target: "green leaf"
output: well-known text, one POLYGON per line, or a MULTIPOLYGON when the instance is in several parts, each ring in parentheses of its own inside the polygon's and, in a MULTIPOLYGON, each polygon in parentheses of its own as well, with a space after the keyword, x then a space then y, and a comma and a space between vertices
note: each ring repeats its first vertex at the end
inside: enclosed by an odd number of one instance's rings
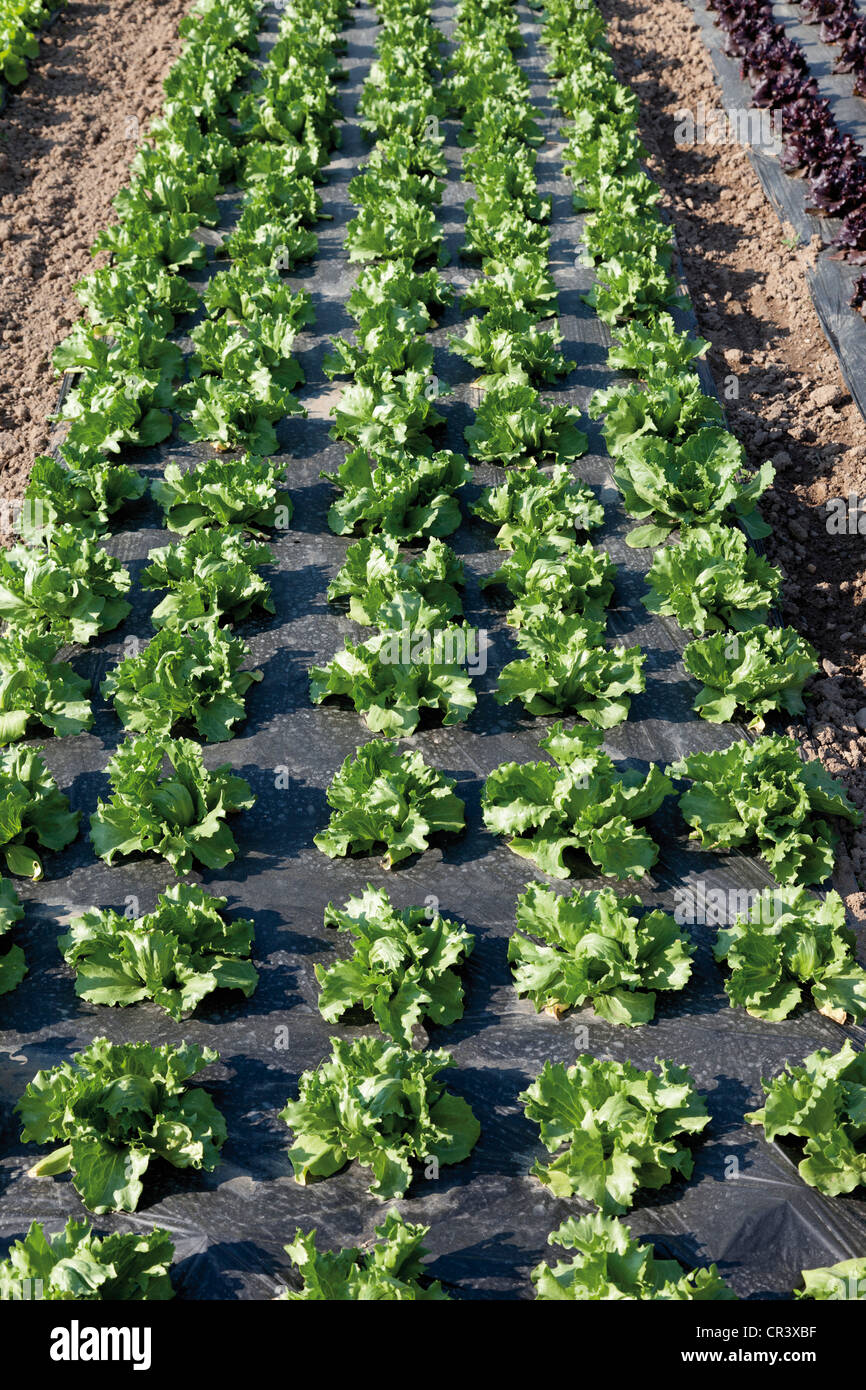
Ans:
POLYGON ((332 966, 316 965, 316 976, 321 988, 319 1007, 328 1022, 335 1022, 356 1005, 373 1013, 383 1032, 406 1046, 412 1046, 414 1025, 426 1015, 439 1024, 448 1024, 463 1016, 463 990, 456 972, 474 948, 474 937, 465 927, 419 906, 396 911, 385 892, 369 886, 360 897, 351 898, 341 911, 329 904, 325 912, 325 923, 351 935, 353 944, 353 956, 332 966))
POLYGON ((797 742, 784 735, 765 735, 751 743, 740 741, 723 750, 692 755, 667 768, 668 775, 688 778, 695 784, 680 797, 680 808, 695 837, 706 847, 733 849, 757 845, 778 882, 807 884, 821 881, 831 874, 837 833, 822 816, 826 814, 842 816, 859 826, 863 816, 849 800, 842 787, 815 763, 803 762, 797 742))
POLYGON ((677 1172, 689 1178, 694 1162, 684 1140, 703 1130, 710 1121, 703 1098, 696 1092, 689 1070, 666 1061, 658 1061, 659 1072, 641 1071, 629 1062, 602 1061, 582 1054, 571 1067, 547 1062, 535 1082, 519 1097, 526 1109, 527 1118, 539 1123, 542 1142, 549 1153, 557 1155, 549 1165, 537 1163, 532 1171, 560 1197, 577 1194, 594 1203, 606 1214, 619 1214, 631 1206, 638 1188, 666 1186, 677 1172))
POLYGON ((135 1210, 142 1190, 141 1180, 154 1154, 179 1167, 215 1168, 225 1136, 225 1121, 202 1090, 183 1094, 186 1080, 218 1058, 215 1052, 186 1044, 155 1047, 148 1043, 112 1044, 98 1037, 82 1052, 53 1069, 38 1072, 15 1107, 23 1122, 22 1140, 43 1143, 60 1140, 63 1147, 37 1167, 37 1174, 71 1170, 73 1184, 87 1207, 95 1212, 135 1210), (191 1152, 187 1143, 194 1123, 198 1138, 196 1152, 191 1152))
POLYGON ((676 618, 680 625, 701 635, 708 630, 730 628, 743 631, 766 622, 769 608, 777 602, 781 587, 781 573, 749 547, 742 530, 714 522, 682 531, 680 544, 666 548, 657 554, 647 575, 649 586, 644 602, 649 611, 676 618))
POLYGON ((532 387, 504 379, 494 389, 487 391, 476 412, 474 423, 466 427, 465 436, 471 455, 480 462, 511 464, 539 463, 548 458, 560 463, 586 453, 588 439, 575 425, 570 409, 566 406, 546 405, 532 387))
POLYGON ((296 1135, 289 1155, 297 1181, 304 1183, 309 1176, 329 1176, 354 1159, 372 1171, 371 1192, 381 1200, 402 1196, 411 1182, 411 1162, 437 1158, 442 1164, 462 1161, 476 1144, 480 1128, 466 1102, 447 1093, 437 1074, 454 1063, 447 1051, 412 1052, 382 1038, 364 1037, 351 1041, 333 1038, 331 1056, 314 1069, 300 1075, 298 1101, 289 1101, 280 1116, 296 1135))
POLYGON ((862 1300, 866 1295, 866 1259, 855 1258, 837 1263, 831 1266, 814 1268, 802 1271, 804 1285, 803 1289, 794 1291, 795 1297, 821 1301, 862 1300))
POLYGON ((398 1211, 391 1210, 376 1230, 377 1241, 362 1248, 353 1247, 321 1252, 315 1246, 316 1230, 305 1235, 298 1229, 293 1242, 285 1247, 302 1279, 301 1290, 289 1287, 278 1297, 283 1300, 335 1301, 449 1301, 439 1282, 427 1279, 423 1261, 428 1252, 422 1243, 429 1227, 407 1223, 398 1211))
POLYGON ((289 495, 281 486, 285 469, 284 464, 243 454, 239 459, 227 460, 212 458, 183 473, 177 464, 167 463, 162 476, 151 484, 151 494, 164 512, 165 525, 171 530, 185 536, 202 527, 241 527, 255 533, 261 533, 278 525, 287 526, 291 519, 292 511, 289 495))
POLYGON ((571 1217, 549 1236, 548 1243, 574 1253, 569 1261, 561 1260, 553 1266, 542 1262, 531 1271, 537 1299, 543 1301, 599 1301, 622 1300, 700 1301, 732 1301, 737 1295, 724 1283, 715 1265, 686 1272, 676 1260, 657 1260, 652 1246, 632 1237, 623 1223, 615 1217, 595 1213, 581 1218, 571 1217))

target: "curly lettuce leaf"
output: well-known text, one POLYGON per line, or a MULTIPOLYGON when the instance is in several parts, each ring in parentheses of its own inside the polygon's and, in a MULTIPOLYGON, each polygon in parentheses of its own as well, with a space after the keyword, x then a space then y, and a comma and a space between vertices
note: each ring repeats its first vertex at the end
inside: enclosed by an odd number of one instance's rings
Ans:
POLYGON ((413 854, 427 850, 431 834, 461 832, 465 824, 465 805, 454 793, 456 782, 428 766, 418 751, 400 753, 394 743, 380 739, 361 745, 353 755, 348 756, 328 787, 327 800, 332 812, 327 828, 314 837, 314 844, 329 857, 343 857, 350 853, 370 853, 378 845, 384 846, 383 866, 388 869, 413 854))
POLYGON ((382 1037, 364 1037, 351 1041, 334 1037, 331 1056, 299 1079, 297 1100, 287 1102, 279 1117, 292 1129, 294 1141, 288 1153, 296 1181, 304 1185, 311 1179, 331 1176, 353 1160, 371 1171, 370 1194, 383 1201, 403 1196, 412 1180, 412 1161, 436 1159, 443 1165, 462 1162, 473 1151, 481 1128, 466 1100, 447 1091, 437 1074, 455 1063, 452 1055, 443 1050, 419 1052, 403 1048, 382 1037))
POLYGON ((517 931, 510 939, 508 953, 517 994, 531 998, 537 1012, 547 1011, 558 1017, 589 1002, 596 1014, 611 1023, 637 1026, 654 1018, 656 991, 681 991, 690 979, 693 945, 667 913, 652 910, 639 918, 633 912, 642 905, 636 896, 621 897, 608 888, 593 892, 574 891, 566 898, 538 885, 530 884, 518 900, 516 917, 517 931))
POLYGON ((342 910, 329 903, 325 911, 325 924, 351 935, 352 955, 329 966, 316 965, 316 976, 320 986, 319 1007, 324 1019, 333 1024, 357 1006, 372 1014, 383 1033, 407 1047, 413 1045, 413 1029, 425 1018, 442 1027, 455 1021, 463 1015, 463 989, 458 971, 474 948, 474 938, 467 928, 422 906, 396 910, 386 893, 369 885, 362 895, 349 899, 342 910))
POLYGON ((658 1072, 637 1069, 631 1062, 603 1061, 582 1053, 571 1067, 548 1061, 534 1083, 519 1096, 529 1119, 539 1124, 541 1140, 548 1153, 557 1155, 550 1163, 535 1162, 531 1171, 560 1199, 578 1195, 597 1206, 604 1215, 620 1215, 632 1206, 638 1189, 658 1190, 670 1183, 676 1173, 688 1180, 695 1164, 687 1142, 711 1122, 704 1099, 696 1089, 689 1069, 657 1058, 658 1072))

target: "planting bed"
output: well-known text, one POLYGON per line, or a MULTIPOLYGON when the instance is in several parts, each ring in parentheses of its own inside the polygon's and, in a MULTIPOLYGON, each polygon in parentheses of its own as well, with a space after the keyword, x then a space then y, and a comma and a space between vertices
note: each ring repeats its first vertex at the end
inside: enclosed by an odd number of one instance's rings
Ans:
MULTIPOLYGON (((762 508, 775 528, 767 551, 787 575, 783 594, 785 618, 808 637, 826 662, 802 737, 812 739, 827 769, 845 782, 859 806, 866 800, 863 782, 864 730, 855 718, 866 702, 866 633, 862 616, 866 578, 861 535, 827 532, 827 500, 863 495, 866 484, 866 438, 861 414, 847 391, 835 354, 825 339, 809 293, 808 273, 818 251, 817 243, 794 245, 794 228, 781 226, 743 146, 735 142, 694 145, 676 143, 677 111, 724 110, 725 101, 700 30, 682 0, 664 0, 650 12, 626 0, 605 0, 604 8, 619 69, 641 96, 641 133, 648 149, 653 176, 665 190, 701 332, 712 342, 708 357, 731 428, 743 444, 754 467, 770 456, 777 473, 762 508)), ((866 835, 856 830, 845 833, 856 877, 862 884, 866 868, 866 835)), ((852 891, 849 906, 861 913, 863 900, 852 891)), ((852 109, 866 111, 863 102, 852 98, 852 109)))
MULTIPOLYGON (((571 1066, 579 1055, 652 1069, 660 1058, 688 1068, 711 1118, 694 1146, 695 1172, 623 1203, 629 1230, 688 1268, 712 1263, 739 1298, 788 1298, 803 1270, 865 1255, 866 1224, 858 1195, 830 1195, 803 1181, 793 1141, 769 1142, 743 1116, 762 1104, 761 1082, 820 1048, 863 1047, 866 1028, 802 1007, 783 1018, 757 1017, 729 1005, 703 898, 708 887, 730 902, 774 885, 767 863, 744 849, 716 855, 692 842, 673 793, 643 822, 660 848, 656 863, 639 837, 593 841, 596 866, 633 870, 605 880, 586 859, 564 883, 555 849, 539 862, 513 853, 485 823, 484 781, 502 764, 532 762, 555 724, 556 686, 531 711, 493 698, 531 620, 533 594, 525 595, 522 634, 501 585, 484 586, 508 554, 493 545, 494 528, 471 511, 483 490, 516 474, 478 430, 493 395, 450 339, 468 331, 458 298, 496 268, 459 255, 468 234, 485 243, 477 189, 462 177, 473 120, 484 125, 469 84, 416 143, 445 138, 442 202, 431 201, 448 258, 438 273, 458 293, 428 334, 406 341, 443 423, 426 431, 436 449, 474 450, 475 466, 461 494, 462 523, 444 538, 465 566, 466 621, 487 634, 486 664, 472 683, 478 699, 464 723, 454 713, 468 698, 460 676, 448 673, 450 698, 414 727, 410 700, 363 704, 367 723, 344 701, 310 702, 310 672, 367 634, 326 596, 352 541, 328 525, 344 446, 329 434, 335 408, 347 419, 368 363, 330 379, 332 343, 352 330, 349 302, 358 271, 346 247, 363 247, 363 187, 352 181, 372 149, 356 110, 363 91, 368 113, 383 33, 374 8, 364 2, 343 29, 345 80, 329 79, 342 109, 340 149, 321 148, 317 246, 286 268, 285 283, 309 294, 316 314, 293 345, 305 379, 292 394, 307 412, 275 419, 276 447, 265 424, 212 413, 221 430, 248 429, 284 472, 294 511, 290 527, 264 527, 274 612, 241 617, 234 626, 263 678, 246 693, 246 714, 229 742, 203 750, 208 770, 227 764, 250 785, 256 803, 230 819, 238 857, 184 876, 227 901, 229 918, 253 918, 258 985, 249 999, 222 991, 181 1021, 144 999, 122 1009, 81 999, 55 940, 88 907, 148 913, 174 875, 163 860, 120 853, 113 866, 94 856, 86 820, 109 795, 106 764, 126 738, 111 702, 95 695, 93 728, 45 741, 45 762, 83 820, 80 836, 61 851, 45 850, 42 881, 14 878, 27 914, 11 935, 25 953, 29 974, 0 1001, 3 1119, 0 1175, 0 1235, 8 1244, 37 1219, 51 1232, 84 1209, 67 1175, 34 1177, 27 1170, 52 1145, 20 1142, 13 1106, 36 1072, 58 1066, 100 1036, 117 1043, 194 1044, 219 1052, 202 1084, 225 1117, 228 1135, 219 1167, 204 1173, 153 1163, 134 1211, 101 1210, 93 1219, 98 1231, 166 1229, 175 1245, 174 1286, 182 1298, 262 1300, 298 1283, 282 1247, 315 1227, 320 1250, 362 1245, 382 1221, 385 1208, 369 1193, 370 1171, 356 1164, 303 1185, 294 1180, 286 1151, 293 1138, 280 1112, 329 1052, 329 1038, 377 1040, 380 1029, 351 1011, 338 1022, 321 1017, 316 970, 349 954, 322 917, 371 885, 387 889, 396 908, 425 907, 466 925, 476 939, 465 968, 463 1016, 414 1034, 414 1043, 449 1049, 455 1065, 443 1078, 481 1123, 471 1154, 421 1151, 400 1215, 428 1227, 429 1273, 456 1299, 531 1298, 531 1270, 547 1257, 549 1233, 592 1204, 529 1172, 546 1158, 519 1097, 548 1063, 571 1066), (532 881, 558 892, 611 886, 638 895, 642 908, 680 913, 690 893, 696 904, 694 973, 683 990, 659 991, 653 1018, 630 1029, 611 1006, 539 1012, 513 989, 508 953, 518 898, 532 881), (377 853, 327 857, 328 788, 343 763, 379 729, 406 735, 398 745, 449 777, 466 806, 466 831, 419 843, 388 873, 377 853)), ((518 4, 513 12, 525 44, 514 52, 538 112, 537 192, 551 201, 549 267, 556 289, 562 354, 575 365, 542 386, 543 400, 571 409, 587 446, 563 431, 560 450, 605 512, 590 538, 615 565, 613 596, 599 604, 613 640, 643 655, 644 690, 582 702, 618 769, 641 773, 759 736, 724 706, 727 722, 702 720, 692 707, 700 688, 682 664, 690 633, 643 607, 647 571, 670 527, 657 507, 645 548, 625 543, 646 512, 625 510, 592 396, 626 379, 607 362, 612 334, 584 295, 604 306, 603 281, 579 256, 587 219, 575 213, 552 84, 545 73, 557 29, 542 32, 539 15, 518 4)), ((150 550, 173 540, 153 499, 115 517, 107 547, 133 574, 128 618, 71 657, 94 691, 119 662, 147 650, 156 598, 140 583, 150 550)), ((214 456, 208 439, 180 440, 202 398, 175 393, 172 433, 137 448, 125 440, 118 458, 151 481, 214 456)), ((236 249, 255 190, 253 160, 217 193, 218 221, 199 235, 212 252, 226 233, 236 249)), ((447 37, 441 58, 466 79, 453 5, 439 4, 429 14, 447 37)), ((258 56, 264 74, 292 15, 264 8, 258 56)), ((188 360, 204 343, 201 306, 171 333, 188 360)), ((185 278, 201 292, 226 271, 214 254, 185 278)), ((466 5, 483 35, 494 11, 507 27, 510 7, 466 5)), ((677 330, 701 328, 701 297, 697 322, 685 303, 674 310, 677 330)), ((768 730, 798 728, 768 702, 768 730)), ((404 1194, 391 1170, 377 1175, 391 1197, 404 1194)), ((701 259, 682 238, 686 280, 701 259)), ((227 349, 208 380, 230 380, 227 349)), ((325 1158, 294 1152, 295 1173, 325 1158)), ((659 144, 651 149, 653 175, 664 183, 659 144)), ((375 117, 380 142, 389 120, 386 102, 375 117)), ((748 500, 740 520, 761 538, 748 500)), ((437 91, 443 79, 433 56, 427 76, 437 91)), ((572 582, 564 602, 584 602, 583 588, 572 582)), ((603 648, 604 638, 590 627, 586 649, 603 648)), ((73 373, 65 382, 68 403, 82 383, 73 373)), ((744 403, 730 414, 735 429, 746 424, 744 403)), ((699 381, 712 392, 709 368, 698 362, 699 381)), ((504 809, 532 790, 518 783, 504 809)), ((365 226, 370 245, 381 235, 372 219, 365 226)), ((575 1191, 594 1162, 587 1151, 575 1191)), ((396 232, 386 224, 378 258, 396 232)), ((461 1139, 472 1129, 457 1106, 461 1139)), ((619 58, 628 38, 612 30, 619 58)), ((801 285, 796 313, 810 313, 801 285)), ((829 890, 829 871, 809 880, 829 890)), ((370 809, 359 792, 352 813, 370 809)), ((561 710, 570 729, 576 705, 561 710)))

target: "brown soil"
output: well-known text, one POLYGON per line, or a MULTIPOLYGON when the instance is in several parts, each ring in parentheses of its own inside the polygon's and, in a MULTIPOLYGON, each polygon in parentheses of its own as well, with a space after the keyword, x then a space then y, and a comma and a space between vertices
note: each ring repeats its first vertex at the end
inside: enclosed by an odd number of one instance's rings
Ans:
MULTIPOLYGON (((743 148, 737 144, 690 146, 676 144, 674 113, 704 103, 708 111, 723 107, 709 56, 688 7, 680 0, 600 0, 621 79, 631 84, 641 101, 641 129, 651 172, 664 191, 701 331, 712 343, 708 357, 732 427, 755 466, 769 456, 776 468, 776 481, 761 506, 775 533, 767 542, 768 555, 785 572, 784 617, 815 645, 824 663, 809 717, 816 748, 828 769, 844 781, 857 805, 866 807, 866 738, 856 722, 857 713, 866 726, 866 559, 861 535, 828 535, 823 504, 829 498, 866 494, 866 427, 842 380, 835 355, 824 337, 803 274, 817 247, 794 247, 767 200, 743 148)), ((860 884, 866 883, 866 829, 847 838, 860 884)), ((848 902, 856 910, 866 907, 865 893, 848 902)))
POLYGON ((45 36, 26 83, 0 113, 0 485, 4 499, 19 497, 35 455, 45 448, 58 388, 50 363, 51 353, 81 311, 71 288, 93 263, 88 251, 93 238, 112 218, 112 197, 126 181, 139 136, 162 104, 162 80, 182 46, 175 29, 192 0, 72 0, 45 36))

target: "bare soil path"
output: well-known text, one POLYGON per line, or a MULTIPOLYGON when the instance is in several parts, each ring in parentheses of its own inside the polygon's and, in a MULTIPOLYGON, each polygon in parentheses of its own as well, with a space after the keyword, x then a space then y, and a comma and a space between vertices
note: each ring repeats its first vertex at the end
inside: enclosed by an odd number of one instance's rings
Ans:
POLYGON ((47 444, 48 418, 56 404, 57 384, 50 365, 51 352, 81 312, 72 287, 92 263, 88 249, 94 237, 112 218, 111 200, 125 181, 139 140, 162 103, 162 80, 182 47, 176 27, 192 0, 73 0, 43 36, 40 53, 21 92, 11 97, 0 115, 0 490, 6 499, 20 495, 34 456, 47 444))

